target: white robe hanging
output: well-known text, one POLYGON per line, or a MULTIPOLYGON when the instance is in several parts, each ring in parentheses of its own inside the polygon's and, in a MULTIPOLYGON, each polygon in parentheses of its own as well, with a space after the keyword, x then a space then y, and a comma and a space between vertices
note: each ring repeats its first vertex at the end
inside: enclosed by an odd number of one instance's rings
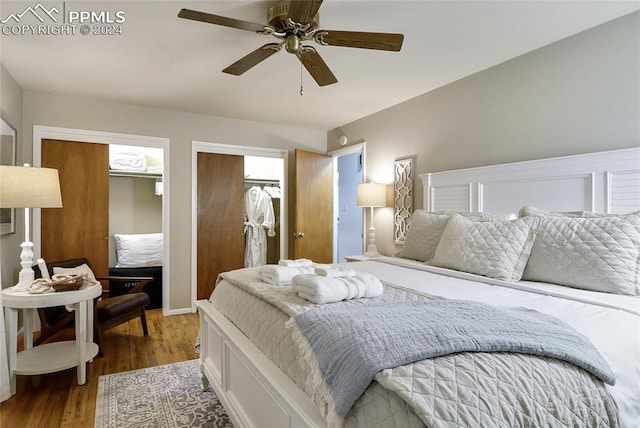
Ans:
POLYGON ((275 236, 275 219, 272 201, 268 193, 264 191, 258 186, 253 186, 245 194, 245 234, 246 238, 245 257, 245 267, 249 267, 265 265, 267 261, 267 234, 271 237, 275 236))

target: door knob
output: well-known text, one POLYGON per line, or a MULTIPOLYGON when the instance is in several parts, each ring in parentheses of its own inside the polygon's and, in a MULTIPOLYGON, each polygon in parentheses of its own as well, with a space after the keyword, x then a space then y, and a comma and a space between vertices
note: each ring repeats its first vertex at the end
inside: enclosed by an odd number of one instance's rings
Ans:
POLYGON ((293 234, 295 238, 303 238, 305 236, 304 232, 294 232, 293 234))

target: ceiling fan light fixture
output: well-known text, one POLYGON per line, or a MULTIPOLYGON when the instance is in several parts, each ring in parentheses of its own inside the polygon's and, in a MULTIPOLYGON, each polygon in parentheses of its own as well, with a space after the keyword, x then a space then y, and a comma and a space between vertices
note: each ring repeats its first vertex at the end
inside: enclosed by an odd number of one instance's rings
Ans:
POLYGON ((285 48, 288 53, 297 54, 300 52, 301 47, 299 38, 295 35, 293 34, 288 36, 285 40, 285 48))

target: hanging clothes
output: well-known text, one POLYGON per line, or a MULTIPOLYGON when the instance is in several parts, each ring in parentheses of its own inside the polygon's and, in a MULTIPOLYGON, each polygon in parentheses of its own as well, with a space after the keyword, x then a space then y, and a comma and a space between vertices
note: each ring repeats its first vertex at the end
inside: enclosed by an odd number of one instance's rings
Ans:
POLYGON ((279 187, 265 186, 264 186, 263 190, 267 192, 270 196, 273 199, 277 199, 281 197, 281 190, 279 187))
POLYGON ((275 236, 275 217, 271 198, 268 193, 264 191, 258 186, 252 186, 245 194, 245 234, 246 238, 245 257, 245 267, 260 266, 266 264, 267 256, 267 234, 271 237, 275 236))

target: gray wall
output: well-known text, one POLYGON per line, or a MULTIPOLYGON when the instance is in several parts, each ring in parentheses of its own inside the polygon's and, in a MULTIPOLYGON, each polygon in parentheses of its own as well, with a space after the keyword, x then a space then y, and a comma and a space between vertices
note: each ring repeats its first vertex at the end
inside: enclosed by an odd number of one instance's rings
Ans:
MULTIPOLYGON (((22 147, 23 135, 22 131, 23 119, 23 92, 14 79, 0 62, 0 116, 9 124, 17 130, 17 143, 16 164, 21 165, 25 162, 22 147)), ((21 250, 20 245, 24 239, 24 210, 17 209, 16 212, 16 234, 0 235, 0 268, 1 272, 0 281, 2 288, 9 287, 17 283, 20 267, 20 254, 21 250)))
POLYGON ((297 147, 313 151, 324 151, 326 147, 326 130, 320 130, 269 124, 136 106, 99 100, 24 91, 24 110, 22 131, 24 148, 27 160, 32 158, 32 144, 33 126, 37 125, 162 137, 170 139, 170 181, 169 185, 170 195, 169 217, 170 225, 170 291, 169 295, 170 309, 190 308, 191 302, 190 284, 191 280, 191 140, 226 144, 278 148, 292 151, 297 147))
MULTIPOLYGON (((365 139, 367 143, 367 179, 385 183, 393 182, 393 161, 413 157, 417 173, 422 173, 640 146, 640 12, 636 12, 521 56, 388 109, 345 125, 328 133, 328 150, 339 148, 338 137, 345 134, 351 141, 365 139)), ((375 225, 378 250, 387 255, 397 252, 399 248, 393 244, 393 213, 391 208, 376 209, 375 225)), ((415 207, 422 208, 422 184, 416 174, 415 189, 415 207)))
POLYGON ((109 267, 116 266, 116 246, 114 234, 133 234, 162 232, 162 197, 155 195, 155 186, 156 180, 152 178, 110 176, 109 182, 109 267))

